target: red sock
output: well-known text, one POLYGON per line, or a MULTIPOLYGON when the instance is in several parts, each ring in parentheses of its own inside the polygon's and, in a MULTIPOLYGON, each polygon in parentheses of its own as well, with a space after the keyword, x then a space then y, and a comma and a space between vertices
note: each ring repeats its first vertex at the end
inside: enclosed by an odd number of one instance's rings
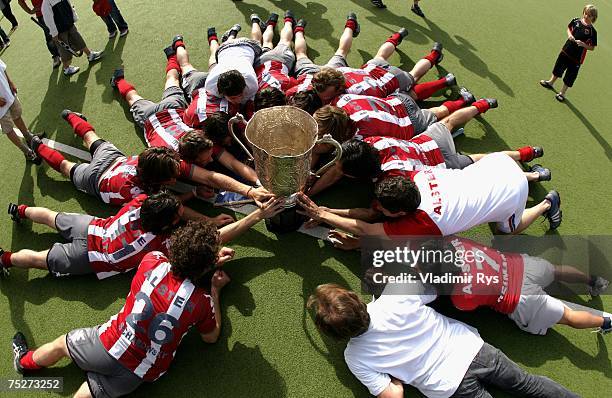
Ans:
POLYGON ((183 41, 179 40, 177 41, 173 44, 173 48, 176 50, 179 46, 180 47, 186 48, 186 47, 183 41))
POLYGON ((417 100, 424 100, 429 98, 436 92, 446 87, 446 78, 442 78, 437 80, 429 82, 421 83, 417 84, 412 87, 417 96, 417 100))
POLYGON ((96 131, 91 124, 73 113, 70 113, 66 119, 73 129, 75 134, 80 137, 83 138, 86 133, 90 131, 96 131))
POLYGON ((9 251, 5 251, 0 257, 0 261, 1 261, 4 268, 9 268, 12 266, 11 257, 13 253, 9 251))
POLYGON ((294 34, 298 32, 300 32, 304 33, 304 27, 302 26, 298 26, 294 28, 294 34))
POLYGON ((208 37, 208 40, 209 46, 212 41, 218 41, 217 35, 212 35, 208 37))
POLYGON ((395 46, 397 47, 400 43, 402 39, 400 34, 396 32, 397 33, 394 33, 385 41, 391 43, 395 46))
POLYGON ((437 51, 432 50, 427 56, 423 57, 423 59, 425 59, 429 61, 432 65, 436 65, 440 53, 437 51))
POLYGON ((60 166, 61 162, 65 159, 59 152, 49 147, 44 144, 40 144, 37 149, 37 154, 46 161, 49 165, 51 167, 57 171, 61 173, 60 166))
POLYGON ((345 24, 345 28, 349 28, 355 31, 357 27, 356 21, 355 21, 351 19, 347 20, 345 24))
POLYGON ((528 162, 534 159, 534 152, 532 147, 531 146, 528 146, 517 149, 520 155, 520 161, 523 162, 528 162))
POLYGON ((123 78, 119 78, 121 79, 116 80, 117 89, 118 89, 120 94, 125 98, 126 96, 130 91, 135 90, 134 86, 126 80, 123 78))
POLYGON ((33 358, 33 355, 34 351, 30 350, 20 359, 20 363, 23 368, 29 370, 37 370, 43 368, 34 362, 33 358))
POLYGON ((490 107, 487 101, 483 99, 482 99, 473 103, 472 106, 475 106, 478 110, 480 114, 485 113, 490 107))
POLYGON ((181 69, 179 63, 178 63, 176 55, 175 54, 168 57, 166 71, 167 72, 174 69, 178 71, 180 75, 181 69))
MULTIPOLYGON (((294 23, 294 19, 290 17, 285 17, 284 20, 285 24, 287 22, 293 23, 292 24, 294 23)), ((277 24, 275 23, 272 25, 274 26, 277 24)), ((273 23, 269 23, 268 25, 272 24, 273 23)))
POLYGON ((26 218, 25 211, 28 207, 27 205, 23 204, 19 205, 18 206, 18 214, 19 218, 24 219, 26 218))
POLYGON ((462 108, 465 104, 465 101, 462 99, 458 99, 460 100, 448 101, 445 102, 441 105, 448 109, 450 114, 451 114, 462 108))

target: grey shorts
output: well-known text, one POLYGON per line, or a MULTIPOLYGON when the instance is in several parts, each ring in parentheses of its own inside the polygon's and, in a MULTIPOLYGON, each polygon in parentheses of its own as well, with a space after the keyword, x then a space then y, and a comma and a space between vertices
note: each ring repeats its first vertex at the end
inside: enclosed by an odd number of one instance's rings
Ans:
POLYGON ((11 133, 14 129, 14 120, 22 116, 22 106, 19 99, 16 95, 13 103, 6 112, 4 116, 0 118, 0 128, 4 134, 11 133))
POLYGON ((269 61, 276 61, 281 62, 285 66, 291 71, 296 61, 296 57, 294 53, 288 45, 282 44, 278 44, 275 48, 265 52, 260 56, 259 64, 263 64, 269 61))
POLYGON ((149 117, 154 114, 165 109, 171 109, 186 108, 188 104, 185 98, 185 94, 181 88, 176 86, 172 86, 164 90, 161 101, 157 103, 144 99, 137 100, 130 108, 134 121, 142 128, 149 117))
POLYGON ((136 390, 144 381, 122 365, 114 358, 110 355, 100 340, 98 333, 98 326, 94 327, 77 329, 73 330, 66 335, 66 343, 70 357, 77 366, 86 372, 87 382, 92 396, 96 398, 111 398, 126 395, 136 390))
POLYGON ((80 214, 70 213, 58 213, 55 220, 56 227, 59 234, 69 243, 55 243, 49 251, 47 255, 47 264, 49 272, 54 276, 81 275, 89 274, 93 273, 88 256, 88 246, 87 242, 88 230, 89 225, 95 217, 80 214))
POLYGON ((84 163, 74 166, 72 177, 73 183, 77 189, 93 196, 100 197, 99 190, 99 180, 103 173, 114 163, 116 159, 125 155, 112 144, 108 142, 104 142, 96 148, 90 163, 84 163))
MULTIPOLYGON (((79 51, 83 50, 87 46, 74 24, 69 30, 57 34, 58 39, 67 44, 75 51, 79 51)), ((56 46, 59 52, 60 57, 62 61, 66 62, 70 61, 74 56, 62 46, 58 43, 56 46)), ((57 43, 57 40, 54 41, 57 43)))
POLYGON ((259 59, 262 54, 263 49, 260 43, 254 40, 247 38, 239 38, 232 41, 227 41, 220 46, 217 50, 215 55, 216 63, 218 63, 219 57, 222 52, 226 49, 235 46, 244 46, 249 47, 253 50, 254 54, 254 60, 253 65, 259 65, 259 59))
POLYGON ((381 59, 371 59, 366 63, 376 65, 386 70, 394 75, 397 79, 399 83, 399 90, 409 92, 412 88, 415 83, 414 77, 409 73, 395 66, 389 64, 388 62, 381 59))
POLYGON ((300 59, 296 61, 295 70, 296 77, 305 74, 313 74, 319 72, 323 66, 334 68, 348 67, 348 63, 344 57, 339 55, 333 55, 330 59, 325 65, 321 66, 317 65, 310 59, 306 57, 300 59))
POLYGON ((454 169, 462 169, 474 163, 472 158, 464 154, 457 153, 455 145, 451 133, 445 124, 441 122, 436 122, 427 128, 422 134, 431 138, 436 144, 442 153, 443 157, 444 157, 447 168, 454 169))
POLYGON ((400 92, 395 93, 391 96, 398 98, 404 105, 414 128, 415 135, 421 134, 423 132, 430 126, 438 121, 437 117, 433 112, 426 109, 421 109, 413 98, 406 92, 400 92))
POLYGON ((193 92, 205 86, 205 83, 208 76, 208 72, 203 72, 196 70, 192 70, 183 76, 181 84, 188 101, 191 101, 193 92))

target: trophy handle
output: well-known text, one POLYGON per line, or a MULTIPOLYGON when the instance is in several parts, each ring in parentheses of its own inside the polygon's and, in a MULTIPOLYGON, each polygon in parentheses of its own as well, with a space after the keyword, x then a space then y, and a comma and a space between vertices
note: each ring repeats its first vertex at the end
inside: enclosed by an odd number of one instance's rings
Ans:
POLYGON ((239 139, 234 131, 234 127, 237 123, 241 122, 246 124, 247 122, 243 115, 238 113, 228 121, 228 129, 234 140, 238 143, 249 158, 248 161, 254 161, 254 157, 240 139, 239 139))
POLYGON ((341 158, 342 154, 342 149, 340 144, 329 134, 325 134, 321 139, 317 140, 315 144, 329 144, 333 146, 336 150, 336 154, 335 158, 323 166, 318 170, 314 174, 318 179, 322 173, 326 171, 336 163, 341 158))

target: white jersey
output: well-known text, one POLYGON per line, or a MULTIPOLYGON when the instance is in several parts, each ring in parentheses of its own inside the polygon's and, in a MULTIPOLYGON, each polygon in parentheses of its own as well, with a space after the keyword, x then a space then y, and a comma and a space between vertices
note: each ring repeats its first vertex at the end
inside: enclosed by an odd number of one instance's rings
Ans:
POLYGON ((221 97, 218 91, 217 86, 218 78, 223 73, 232 70, 236 70, 240 72, 245 79, 246 85, 244 92, 243 102, 253 99, 258 90, 259 85, 253 65, 255 54, 251 47, 246 45, 242 46, 235 46, 224 49, 219 55, 218 63, 210 70, 205 83, 205 89, 213 95, 217 97, 221 97))

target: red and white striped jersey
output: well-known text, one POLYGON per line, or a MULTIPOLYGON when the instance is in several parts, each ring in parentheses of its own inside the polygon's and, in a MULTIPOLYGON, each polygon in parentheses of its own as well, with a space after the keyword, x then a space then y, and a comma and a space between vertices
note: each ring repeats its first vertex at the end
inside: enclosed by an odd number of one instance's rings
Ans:
POLYGON ((366 137, 364 141, 376 149, 378 153, 384 178, 400 175, 404 175, 408 172, 419 170, 429 167, 440 168, 446 168, 445 160, 442 153, 434 140, 422 134, 409 140, 402 140, 378 136, 374 137, 366 137))
MULTIPOLYGON (((101 175, 99 182, 99 188, 100 196, 103 202, 118 206, 122 206, 144 192, 138 174, 138 161, 139 155, 127 157, 120 157, 101 175)), ((179 170, 179 176, 188 179, 192 176, 192 165, 181 160, 179 170)))
POLYGON ((231 103, 224 98, 217 97, 208 92, 203 87, 193 92, 192 96, 192 100, 185 112, 183 119, 186 124, 194 128, 203 129, 203 123, 210 114, 219 111, 227 112, 231 117, 240 112, 248 121, 253 113, 253 101, 249 100, 244 104, 235 104, 231 103))
POLYGON ((167 371, 175 355, 176 350, 184 336, 192 326, 196 326, 200 333, 208 333, 215 329, 216 323, 212 298, 202 289, 197 287, 188 279, 182 279, 171 272, 171 265, 161 252, 151 252, 144 257, 132 281, 130 292, 122 309, 98 329, 100 340, 110 355, 139 377, 146 381, 155 381, 167 371))
POLYGON ((302 74, 295 79, 294 86, 286 90, 286 96, 288 99, 293 97, 297 93, 313 89, 312 88, 312 84, 313 74, 302 74))
POLYGON ((185 109, 165 109, 149 117, 144 124, 144 135, 148 147, 167 147, 172 149, 178 151, 179 139, 192 130, 183 120, 185 109))
POLYGON ((261 91, 267 88, 275 88, 285 92, 292 87, 297 84, 297 80, 289 76, 289 70, 282 62, 273 60, 272 61, 268 61, 256 68, 255 72, 259 83, 258 91, 261 91))
POLYGON ((361 139, 372 136, 380 136, 396 138, 406 140, 413 138, 415 134, 413 126, 406 109, 400 99, 394 97, 380 98, 350 94, 344 94, 333 100, 331 104, 341 108, 348 114, 352 122, 355 132, 354 138, 361 139))
POLYGON ((105 219, 95 218, 88 227, 88 256, 91 265, 99 280, 116 274, 126 272, 138 266, 143 257, 151 251, 160 251, 167 253, 168 236, 164 235, 157 236, 142 229, 140 218, 141 207, 148 195, 143 194, 138 196, 125 206, 114 216, 105 219))

